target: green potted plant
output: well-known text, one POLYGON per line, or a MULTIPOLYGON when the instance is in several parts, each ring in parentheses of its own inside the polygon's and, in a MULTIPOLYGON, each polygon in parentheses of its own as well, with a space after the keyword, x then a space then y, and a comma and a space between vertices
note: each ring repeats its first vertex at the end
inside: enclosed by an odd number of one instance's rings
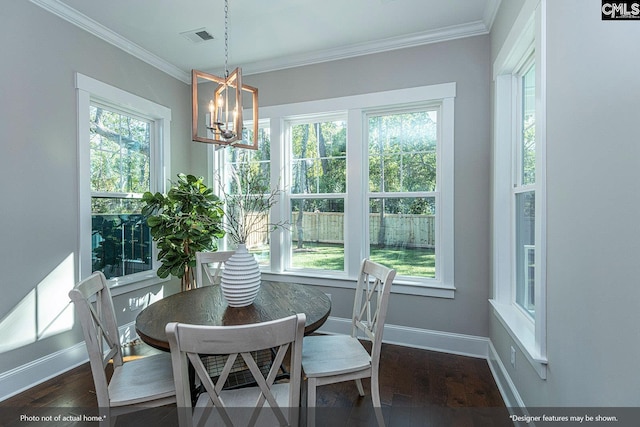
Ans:
POLYGON ((217 250, 217 239, 223 237, 225 233, 222 227, 223 218, 222 201, 203 182, 204 178, 191 175, 178 174, 178 179, 171 182, 172 186, 166 195, 147 192, 143 195, 144 206, 141 213, 146 217, 152 238, 156 241, 159 250, 158 259, 162 264, 157 271, 158 277, 165 278, 171 275, 181 278, 181 291, 195 288, 194 274, 196 251, 217 250))

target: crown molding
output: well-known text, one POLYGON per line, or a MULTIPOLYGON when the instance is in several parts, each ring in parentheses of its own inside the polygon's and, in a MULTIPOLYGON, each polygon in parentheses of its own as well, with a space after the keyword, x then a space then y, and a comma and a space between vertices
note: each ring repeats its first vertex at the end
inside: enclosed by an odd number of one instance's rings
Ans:
POLYGON ((57 0, 29 0, 34 4, 44 9, 78 27, 99 38, 113 45, 173 77, 186 83, 191 83, 191 78, 190 73, 179 68, 118 34, 76 10, 57 0))
MULTIPOLYGON (((417 33, 375 41, 351 45, 343 47, 287 56, 268 60, 242 64, 243 75, 255 74, 321 63, 372 54, 413 47, 463 38, 488 34, 489 30, 483 21, 477 21, 467 24, 447 27, 435 30, 417 33)), ((209 70, 215 73, 221 70, 209 70)))
MULTIPOLYGON (((501 0, 488 0, 482 20, 466 24, 447 27, 435 30, 351 45, 332 49, 328 49, 242 64, 242 68, 245 75, 255 74, 309 65, 418 46, 428 44, 487 34, 489 33, 499 7, 501 0)), ((115 46, 175 78, 186 83, 191 83, 191 77, 189 73, 157 56, 58 0, 29 0, 34 4, 46 10, 97 37, 115 46)), ((215 74, 222 71, 217 69, 204 70, 215 74)))

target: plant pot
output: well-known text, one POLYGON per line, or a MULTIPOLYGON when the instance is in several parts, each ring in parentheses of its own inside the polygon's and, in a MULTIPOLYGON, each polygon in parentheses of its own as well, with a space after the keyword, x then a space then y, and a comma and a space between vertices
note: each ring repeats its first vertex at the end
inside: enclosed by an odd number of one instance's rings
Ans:
POLYGON ((220 283, 223 295, 230 307, 244 307, 252 304, 259 290, 261 282, 261 274, 258 263, 253 255, 247 251, 245 244, 239 244, 238 248, 225 264, 220 283))

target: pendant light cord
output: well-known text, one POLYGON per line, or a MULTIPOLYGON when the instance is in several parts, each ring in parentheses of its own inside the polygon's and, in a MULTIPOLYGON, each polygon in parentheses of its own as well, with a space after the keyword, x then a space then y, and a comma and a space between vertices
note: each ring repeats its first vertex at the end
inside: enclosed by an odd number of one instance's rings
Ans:
POLYGON ((229 78, 228 63, 228 0, 225 0, 225 6, 224 10, 225 22, 224 21, 225 29, 225 63, 224 68, 225 66, 225 78, 229 78))

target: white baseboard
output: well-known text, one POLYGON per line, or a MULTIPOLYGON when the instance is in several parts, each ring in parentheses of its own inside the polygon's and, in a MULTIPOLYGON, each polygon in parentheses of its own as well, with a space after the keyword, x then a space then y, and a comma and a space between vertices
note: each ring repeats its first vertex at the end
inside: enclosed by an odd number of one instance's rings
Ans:
POLYGON ((489 355, 488 359, 489 367, 495 380, 506 406, 509 408, 519 407, 517 408, 525 408, 525 405, 506 369, 502 361, 499 357, 496 350, 491 342, 489 342, 489 355))
POLYGON ((5 400, 43 382, 62 374, 67 371, 88 361, 88 355, 84 341, 77 344, 10 370, 0 374, 0 401, 5 400))
MULTIPOLYGON (((525 405, 499 356, 489 338, 429 330, 386 324, 384 334, 383 341, 387 343, 447 353, 486 359, 500 393, 507 407, 515 407, 524 408, 525 405)), ((330 317, 318 332, 329 333, 351 334, 351 319, 330 317)))
MULTIPOLYGON (((387 324, 385 328, 383 341, 387 343, 453 354, 486 359, 506 406, 511 407, 526 407, 491 342, 488 338, 407 327, 387 324)), ((83 341, 75 345, 8 371, 0 374, 0 402, 9 398, 88 361, 87 351, 83 341)), ((318 332, 333 334, 350 334, 351 320, 343 318, 330 317, 318 332)), ((135 326, 132 322, 119 328, 121 341, 129 341, 135 338, 135 326)))
MULTIPOLYGON (((86 347, 84 341, 69 347, 61 350, 5 372, 0 373, 0 401, 3 401, 48 380, 64 373, 84 363, 88 362, 88 356, 86 347)), ((135 322, 132 322, 119 327, 120 338, 122 343, 129 341, 137 337, 135 334, 135 322)))
MULTIPOLYGON (((436 331, 396 325, 386 324, 385 326, 383 340, 385 343, 394 344, 416 348, 473 357, 487 359, 489 354, 489 338, 436 331)), ((351 334, 351 320, 342 318, 330 317, 318 332, 328 333, 351 334)))

